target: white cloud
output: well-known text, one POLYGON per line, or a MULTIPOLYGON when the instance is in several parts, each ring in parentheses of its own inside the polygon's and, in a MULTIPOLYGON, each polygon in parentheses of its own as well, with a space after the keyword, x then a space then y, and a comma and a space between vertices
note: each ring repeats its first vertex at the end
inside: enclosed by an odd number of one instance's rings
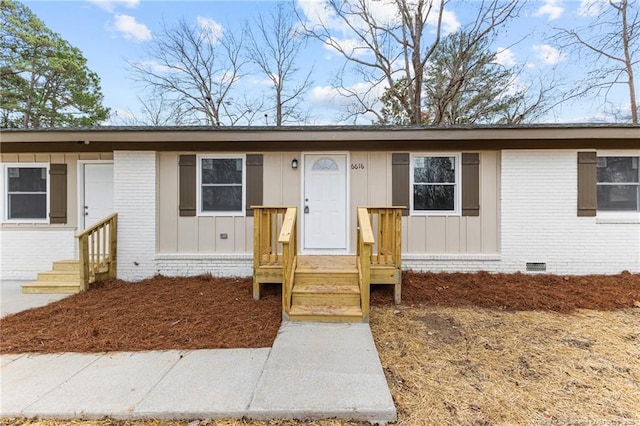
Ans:
POLYGON ((498 47, 495 58, 495 63, 507 67, 511 67, 516 65, 515 54, 511 49, 507 48, 498 47))
POLYGON ((88 2, 107 11, 108 12, 113 13, 117 6, 122 6, 129 9, 132 9, 138 6, 140 0, 88 0, 88 2))
POLYGON ((312 88, 309 94, 309 100, 312 106, 335 110, 344 111, 346 106, 352 103, 352 99, 345 95, 347 92, 356 93, 362 98, 372 102, 377 102, 384 92, 386 86, 381 84, 373 88, 370 82, 358 82, 349 86, 345 90, 331 86, 316 86, 312 88))
POLYGON ((545 65, 555 65, 566 60, 568 56, 557 49, 550 45, 544 44, 542 45, 534 45, 533 49, 537 56, 545 65))
MULTIPOLYGON (((447 35, 456 31, 460 28, 461 25, 454 11, 444 10, 442 16, 442 27, 443 35, 447 35)), ((433 10, 427 19, 427 23, 434 26, 434 30, 431 32, 435 33, 435 27, 437 24, 437 19, 439 14, 437 10, 433 10)))
POLYGON ((220 24, 214 20, 206 17, 198 16, 196 19, 201 31, 205 32, 210 39, 212 41, 217 43, 220 39, 224 31, 224 27, 220 24))
POLYGON ((607 4, 608 0, 581 0, 578 10, 578 15, 582 17, 594 17, 599 15, 607 4))
MULTIPOLYGON (((338 17, 328 4, 327 0, 297 0, 297 7, 301 9, 303 15, 307 20, 306 25, 311 28, 320 25, 324 26, 327 30, 341 32, 344 37, 349 37, 350 30, 349 25, 361 29, 367 29, 366 21, 353 17, 348 26, 342 18, 338 17)), ((388 24, 399 24, 399 15, 397 7, 394 1, 388 0, 366 0, 366 6, 368 11, 378 24, 384 26, 388 24)), ((461 25, 454 11, 444 10, 442 18, 442 30, 445 35, 454 32, 459 29, 461 25)), ((427 24, 434 27, 433 32, 435 32, 439 10, 435 8, 430 10, 427 19, 427 24)), ((357 9, 353 8, 352 10, 357 13, 357 9)), ((425 7, 425 13, 429 8, 425 7)))
POLYGON ((555 20, 561 17, 564 11, 564 7, 560 6, 561 0, 546 0, 545 4, 540 7, 534 14, 534 16, 546 16, 550 20, 555 20))
POLYGON ((122 14, 114 14, 113 29, 121 33, 124 38, 137 41, 147 41, 152 39, 152 33, 145 24, 137 22, 135 18, 131 16, 122 14))
POLYGON ((339 39, 335 37, 329 37, 330 45, 325 43, 323 47, 331 51, 335 51, 334 46, 338 46, 348 55, 356 57, 360 56, 364 56, 371 53, 371 50, 360 40, 355 38, 351 38, 339 39))

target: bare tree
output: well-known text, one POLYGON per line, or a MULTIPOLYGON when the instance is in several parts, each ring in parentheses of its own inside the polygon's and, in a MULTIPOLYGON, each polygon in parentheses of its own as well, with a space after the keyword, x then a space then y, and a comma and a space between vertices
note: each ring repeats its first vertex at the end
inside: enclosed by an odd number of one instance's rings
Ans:
MULTIPOLYGON (((443 31, 443 12, 450 0, 389 0, 376 2, 371 0, 326 0, 326 6, 329 13, 322 16, 318 15, 309 20, 300 17, 305 32, 341 54, 356 70, 362 81, 367 82, 369 93, 380 93, 386 88, 386 92, 400 107, 409 124, 420 124, 423 119, 423 89, 426 67, 440 41, 443 31), (393 90, 397 81, 404 81, 403 89, 400 93, 393 90), (336 25, 347 38, 341 40, 336 36, 336 25)), ((471 32, 481 39, 484 33, 491 32, 518 13, 521 0, 484 0, 480 3, 471 32)), ((344 84, 338 88, 339 93, 354 98, 358 106, 351 114, 372 113, 380 120, 384 119, 373 104, 371 98, 345 84, 341 77, 337 80, 344 84), (357 98, 354 92, 360 93, 357 98)))
POLYGON ((180 103, 170 98, 167 93, 160 91, 154 91, 149 97, 137 97, 140 107, 139 111, 135 112, 129 109, 124 113, 119 115, 117 111, 113 114, 112 121, 116 124, 130 126, 177 126, 195 124, 199 123, 194 118, 187 116, 181 107, 180 103))
POLYGON ((305 114, 300 108, 302 97, 311 86, 310 76, 311 70, 297 82, 293 80, 300 70, 295 64, 306 41, 296 29, 297 22, 281 2, 277 7, 276 11, 271 13, 267 22, 262 14, 254 20, 253 25, 247 25, 247 50, 249 58, 269 80, 275 93, 275 100, 274 104, 276 126, 280 126, 288 122, 301 122, 305 120, 305 114))
POLYGON ((581 82, 580 86, 574 89, 568 97, 579 97, 590 94, 595 94, 603 97, 605 103, 609 103, 609 93, 615 86, 626 85, 628 89, 632 124, 638 124, 638 110, 634 74, 634 70, 640 62, 640 8, 638 3, 625 0, 608 0, 608 2, 591 2, 582 13, 593 17, 592 21, 586 26, 573 29, 557 28, 556 43, 563 49, 577 55, 586 55, 592 68, 581 82))
POLYGON ((243 69, 246 62, 241 55, 242 37, 235 37, 233 33, 224 30, 221 26, 206 22, 199 25, 191 25, 181 18, 175 27, 169 27, 164 23, 160 34, 154 38, 146 51, 145 61, 128 62, 136 80, 145 86, 160 92, 165 92, 171 100, 173 108, 179 109, 185 117, 194 118, 209 125, 233 125, 249 118, 255 111, 251 106, 248 110, 245 100, 235 98, 233 90, 237 82, 243 75, 243 69))

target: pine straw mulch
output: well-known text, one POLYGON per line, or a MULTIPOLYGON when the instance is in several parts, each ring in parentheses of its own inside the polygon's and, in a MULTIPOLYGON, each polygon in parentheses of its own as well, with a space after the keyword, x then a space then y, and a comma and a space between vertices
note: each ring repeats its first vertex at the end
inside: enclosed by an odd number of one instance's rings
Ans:
MULTIPOLYGON (((281 303, 279 286, 264 285, 260 302, 252 300, 251 278, 223 278, 206 276, 174 278, 160 276, 134 283, 115 280, 94 285, 89 291, 66 298, 49 305, 8 316, 0 320, 0 353, 45 352, 93 352, 179 349, 271 347, 279 328, 281 303)), ((569 276, 473 273, 424 273, 404 272, 403 277, 403 305, 422 305, 448 307, 472 306, 513 311, 539 310, 566 313, 579 309, 609 310, 630 307, 640 299, 640 274, 625 273, 607 276, 569 276)), ((380 306, 392 304, 391 286, 374 286, 371 305, 380 306)))
MULTIPOLYGON (((398 413, 398 425, 527 425, 640 424, 640 327, 640 273, 585 277, 512 274, 423 274, 403 273, 403 304, 395 307, 390 286, 375 286, 372 291, 371 329, 398 413)), ((148 339, 157 347, 190 348, 198 342, 206 347, 246 347, 271 345, 280 321, 280 292, 278 286, 263 286, 263 297, 258 303, 251 299, 251 279, 179 278, 158 277, 137 283, 109 282, 51 305, 0 319, 0 353, 22 351, 28 347, 42 351, 71 350, 77 339, 95 343, 84 345, 94 351, 115 347, 133 350, 148 339), (112 336, 110 326, 120 331, 112 336)), ((183 421, 54 420, 28 419, 0 419, 1 426, 31 425, 142 426, 286 426, 304 424, 318 426, 361 426, 367 423, 330 420, 307 422, 284 420, 254 421, 246 419, 183 421)))

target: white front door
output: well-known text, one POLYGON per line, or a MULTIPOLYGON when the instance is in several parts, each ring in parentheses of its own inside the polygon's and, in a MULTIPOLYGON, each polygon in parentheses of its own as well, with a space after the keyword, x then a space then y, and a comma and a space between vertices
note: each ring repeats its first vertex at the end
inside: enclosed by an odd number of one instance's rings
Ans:
POLYGON ((113 213, 113 163, 83 163, 84 190, 83 205, 81 209, 84 221, 80 221, 84 229, 97 222, 101 219, 113 213))
POLYGON ((304 249, 308 250, 329 251, 347 251, 347 185, 346 178, 347 154, 306 154, 304 160, 303 218, 304 234, 304 249))

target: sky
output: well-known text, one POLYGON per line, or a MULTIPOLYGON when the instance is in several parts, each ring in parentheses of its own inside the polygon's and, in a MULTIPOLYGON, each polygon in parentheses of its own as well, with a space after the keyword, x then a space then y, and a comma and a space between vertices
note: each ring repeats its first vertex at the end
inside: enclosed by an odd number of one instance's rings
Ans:
MULTIPOLYGON (((71 44, 82 51, 88 62, 88 67, 100 76, 105 105, 111 109, 112 116, 108 124, 126 124, 127 119, 140 114, 141 106, 138 97, 145 98, 145 89, 133 79, 129 63, 145 60, 144 51, 158 38, 163 24, 173 26, 179 18, 195 25, 208 26, 219 31, 237 31, 260 14, 269 14, 279 4, 275 1, 235 1, 85 0, 67 1, 45 0, 34 1, 24 0, 25 4, 50 28, 71 44)), ((526 0, 519 17, 510 22, 497 36, 492 47, 497 53, 497 61, 504 65, 522 68, 522 73, 515 85, 525 85, 529 82, 545 82, 563 87, 573 84, 577 77, 584 74, 587 64, 553 46, 552 37, 556 28, 567 28, 588 23, 601 0, 526 0)), ((312 84, 304 99, 308 117, 306 124, 353 124, 353 120, 342 121, 345 101, 338 96, 331 84, 337 71, 344 65, 344 59, 336 52, 316 41, 309 41, 299 58, 300 75, 310 71, 312 84)), ((628 95, 622 86, 609 92, 607 99, 594 97, 563 103, 541 118, 541 122, 562 123, 612 121, 611 110, 629 111, 628 95)), ((468 23, 479 0, 456 0, 443 13, 443 28, 445 33, 452 32, 468 23)), ((243 89, 253 93, 267 93, 268 87, 265 76, 253 71, 242 79, 243 89)), ((316 13, 322 13, 321 0, 295 0, 296 7, 308 20, 313 20, 316 13)), ((363 85, 356 74, 349 74, 349 85, 357 90, 363 85)), ((348 41, 348 36, 337 23, 334 28, 336 37, 348 41)), ((252 124, 273 124, 273 117, 261 117, 252 124)), ((371 124, 373 117, 367 116, 358 119, 357 124, 371 124)))

